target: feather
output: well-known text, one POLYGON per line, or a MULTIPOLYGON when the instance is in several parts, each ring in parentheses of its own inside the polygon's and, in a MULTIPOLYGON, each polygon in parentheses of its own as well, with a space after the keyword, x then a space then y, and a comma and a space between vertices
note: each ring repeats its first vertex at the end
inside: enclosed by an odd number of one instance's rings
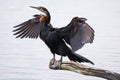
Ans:
POLYGON ((63 37, 66 42, 71 46, 73 52, 74 52, 81 48, 87 43, 92 43, 94 39, 94 30, 84 21, 88 20, 86 18, 82 18, 74 17, 70 23, 65 27, 58 29, 59 35, 63 37))
POLYGON ((35 15, 34 14, 35 18, 31 19, 20 24, 16 26, 13 27, 17 29, 13 30, 15 36, 16 35, 17 35, 16 38, 33 38, 37 39, 38 37, 39 35, 40 37, 40 32, 41 28, 40 30, 41 25, 41 21, 40 23, 39 20, 41 16, 39 15, 35 15))

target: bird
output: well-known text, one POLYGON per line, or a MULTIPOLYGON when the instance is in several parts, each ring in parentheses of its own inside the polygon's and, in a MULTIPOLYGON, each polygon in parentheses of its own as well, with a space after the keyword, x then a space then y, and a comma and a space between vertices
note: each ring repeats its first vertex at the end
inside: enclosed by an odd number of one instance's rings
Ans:
POLYGON ((67 56, 70 61, 78 62, 79 63, 84 62, 89 63, 94 65, 94 63, 90 60, 85 57, 82 56, 76 53, 76 51, 80 49, 87 43, 93 43, 94 38, 94 34, 95 32, 91 26, 86 22, 87 20, 86 18, 80 17, 73 17, 69 24, 63 27, 59 28, 54 28, 50 22, 51 20, 51 16, 49 12, 45 7, 41 6, 36 7, 34 6, 30 6, 30 7, 38 10, 45 14, 36 14, 32 16, 34 17, 18 25, 14 26, 14 28, 13 32, 17 39, 18 38, 22 38, 20 39, 26 38, 35 39, 40 38, 48 47, 53 55, 52 62, 54 65, 55 61, 55 56, 56 54, 61 56, 59 61, 62 63, 62 61, 63 57, 67 56))

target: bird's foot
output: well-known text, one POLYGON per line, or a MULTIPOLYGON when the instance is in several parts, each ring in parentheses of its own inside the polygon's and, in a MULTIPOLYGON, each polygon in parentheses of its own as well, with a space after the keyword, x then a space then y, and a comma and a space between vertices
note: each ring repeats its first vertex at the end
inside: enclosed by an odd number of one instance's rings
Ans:
POLYGON ((54 65, 54 64, 56 61, 55 57, 54 59, 53 57, 50 61, 50 64, 53 65, 54 65))
POLYGON ((61 64, 62 64, 61 60, 57 60, 57 62, 55 59, 55 61, 52 59, 51 59, 49 64, 49 68, 52 69, 61 69, 61 64))
POLYGON ((58 67, 60 69, 61 69, 62 61, 61 59, 57 61, 58 67))

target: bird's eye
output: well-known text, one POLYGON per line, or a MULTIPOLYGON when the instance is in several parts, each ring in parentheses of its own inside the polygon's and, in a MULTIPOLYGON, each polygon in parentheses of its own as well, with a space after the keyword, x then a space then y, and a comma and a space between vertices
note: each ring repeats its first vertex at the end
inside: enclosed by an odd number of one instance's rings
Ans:
POLYGON ((40 7, 40 11, 43 11, 42 7, 41 9, 40 7))

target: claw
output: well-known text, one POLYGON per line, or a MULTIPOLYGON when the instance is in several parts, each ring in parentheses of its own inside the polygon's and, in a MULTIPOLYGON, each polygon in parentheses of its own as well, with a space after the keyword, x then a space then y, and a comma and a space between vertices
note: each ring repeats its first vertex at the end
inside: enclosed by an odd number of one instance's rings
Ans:
POLYGON ((58 62, 57 60, 58 69, 61 69, 62 61, 63 60, 59 60, 58 62))
POLYGON ((54 59, 53 57, 50 61, 50 64, 53 65, 54 65, 54 64, 56 61, 55 57, 54 59))
POLYGON ((49 67, 51 69, 57 69, 55 70, 60 69, 61 69, 61 64, 62 64, 61 60, 57 60, 57 62, 55 58, 53 58, 50 60, 49 67))

